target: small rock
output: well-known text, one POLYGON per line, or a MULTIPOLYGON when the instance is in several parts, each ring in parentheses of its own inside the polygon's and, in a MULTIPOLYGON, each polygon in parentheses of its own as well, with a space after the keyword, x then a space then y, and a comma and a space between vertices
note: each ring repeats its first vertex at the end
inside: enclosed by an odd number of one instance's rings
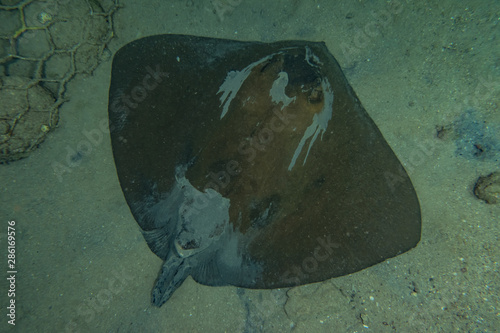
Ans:
POLYGON ((479 199, 483 200, 489 204, 496 204, 500 202, 500 172, 499 171, 491 173, 487 176, 480 176, 476 182, 474 188, 474 195, 479 199))

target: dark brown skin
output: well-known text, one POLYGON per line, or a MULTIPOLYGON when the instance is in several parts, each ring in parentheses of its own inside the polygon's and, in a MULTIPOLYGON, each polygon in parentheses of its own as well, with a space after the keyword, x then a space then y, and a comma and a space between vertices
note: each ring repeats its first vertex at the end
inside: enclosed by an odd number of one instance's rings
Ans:
POLYGON ((335 60, 323 43, 292 41, 263 44, 174 35, 161 35, 138 40, 124 47, 115 55, 110 93, 110 115, 113 152, 122 189, 133 214, 144 232, 165 233, 163 238, 146 238, 152 250, 165 260, 168 255, 178 255, 172 250, 177 224, 175 207, 168 211, 172 216, 160 216, 152 211, 152 204, 162 204, 176 184, 176 167, 186 166, 185 178, 201 193, 211 188, 229 200, 229 234, 194 260, 183 261, 183 276, 190 273, 196 281, 209 285, 229 284, 251 288, 278 288, 320 281, 358 271, 413 248, 420 239, 421 220, 418 199, 408 176, 376 126, 363 108, 335 60), (333 92, 332 116, 324 133, 319 134, 306 157, 311 138, 307 140, 292 169, 290 162, 314 116, 323 111, 327 92, 321 82, 328 82, 333 92), (231 102, 227 113, 221 118, 220 87, 230 71, 238 71, 268 56, 270 57, 254 67, 231 102), (159 69, 165 74, 156 77, 160 82, 132 107, 124 100, 136 86, 141 86, 149 72, 145 67, 159 69), (289 78, 284 94, 295 100, 282 109, 283 104, 273 102, 270 93, 271 87, 284 72, 289 78), (227 265, 228 248, 242 256, 237 266, 227 265))

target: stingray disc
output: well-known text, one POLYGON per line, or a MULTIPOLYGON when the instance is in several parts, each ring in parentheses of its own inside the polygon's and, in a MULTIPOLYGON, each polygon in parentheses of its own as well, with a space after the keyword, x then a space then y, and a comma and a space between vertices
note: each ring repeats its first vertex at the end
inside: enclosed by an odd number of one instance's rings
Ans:
POLYGON ((269 43, 247 42, 177 35, 157 35, 137 40, 121 48, 114 56, 110 91, 109 112, 112 147, 119 179, 126 200, 152 251, 165 261, 153 291, 153 304, 162 306, 188 275, 204 285, 231 285, 250 288, 280 288, 315 282, 358 271, 413 248, 420 240, 421 222, 419 203, 409 177, 374 123, 363 108, 336 61, 323 43, 292 41, 269 43))

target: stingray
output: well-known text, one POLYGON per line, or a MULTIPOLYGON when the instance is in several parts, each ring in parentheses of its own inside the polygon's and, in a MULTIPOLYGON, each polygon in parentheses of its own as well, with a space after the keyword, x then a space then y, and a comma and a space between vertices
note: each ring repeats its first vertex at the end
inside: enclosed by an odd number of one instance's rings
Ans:
POLYGON ((152 291, 152 303, 157 306, 164 304, 189 275, 202 285, 266 289, 290 287, 317 282, 356 272, 405 252, 416 246, 420 239, 421 219, 419 203, 413 186, 403 167, 361 104, 336 61, 323 42, 285 41, 270 43, 248 42, 181 35, 156 35, 134 41, 122 47, 114 56, 109 96, 109 119, 112 148, 119 181, 126 201, 151 251, 164 261, 152 291))

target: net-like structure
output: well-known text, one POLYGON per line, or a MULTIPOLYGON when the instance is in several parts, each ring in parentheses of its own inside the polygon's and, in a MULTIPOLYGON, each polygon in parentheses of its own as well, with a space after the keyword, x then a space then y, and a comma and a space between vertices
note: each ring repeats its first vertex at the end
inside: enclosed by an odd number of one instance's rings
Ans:
POLYGON ((113 24, 113 15, 119 7, 118 0, 0 0, 0 163, 4 163, 25 157, 39 145, 58 123, 60 106, 65 102, 65 91, 67 83, 78 74, 91 74, 99 64, 111 56, 106 44, 114 37, 113 24))

